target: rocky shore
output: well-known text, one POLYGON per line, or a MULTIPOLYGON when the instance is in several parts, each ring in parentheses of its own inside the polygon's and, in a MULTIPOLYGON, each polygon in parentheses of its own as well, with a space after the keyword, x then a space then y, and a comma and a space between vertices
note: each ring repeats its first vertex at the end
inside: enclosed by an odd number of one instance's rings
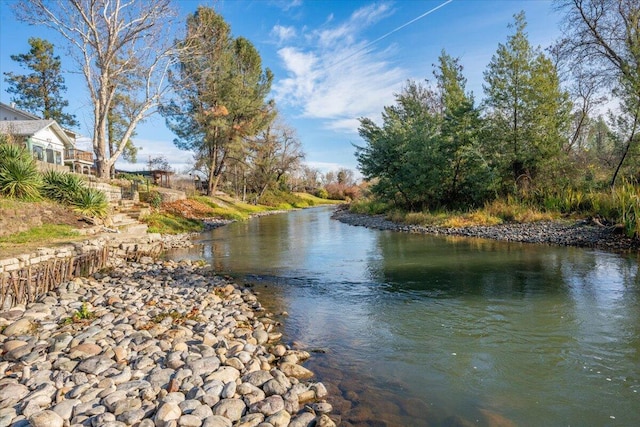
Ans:
POLYGON ((188 262, 156 261, 146 257, 135 263, 119 263, 109 270, 62 284, 35 303, 16 307, 0 314, 0 426, 62 427, 67 426, 117 426, 268 427, 335 426, 340 420, 328 415, 333 408, 324 399, 328 392, 322 383, 310 381, 314 374, 300 364, 310 354, 282 345, 276 320, 262 308, 255 294, 188 262))
POLYGON ((423 226, 400 224, 388 220, 382 215, 367 215, 353 213, 349 211, 347 206, 341 206, 333 213, 332 218, 351 225, 383 230, 389 230, 402 232, 428 234, 473 237, 515 242, 544 244, 594 248, 615 251, 630 251, 640 250, 640 240, 627 238, 616 227, 605 227, 586 220, 570 222, 552 222, 546 221, 522 224, 512 223, 493 226, 478 226, 458 228, 451 228, 435 226, 423 226))

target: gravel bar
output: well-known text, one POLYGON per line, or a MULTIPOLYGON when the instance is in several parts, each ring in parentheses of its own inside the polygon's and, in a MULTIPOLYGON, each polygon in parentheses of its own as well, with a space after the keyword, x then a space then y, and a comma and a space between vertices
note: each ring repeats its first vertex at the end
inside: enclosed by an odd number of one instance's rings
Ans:
POLYGON ((346 206, 341 206, 333 213, 332 218, 349 225, 362 226, 373 229, 386 230, 411 233, 458 236, 481 238, 514 242, 594 248, 619 252, 640 250, 640 241, 635 238, 629 238, 621 234, 620 230, 614 227, 605 227, 586 220, 570 222, 560 221, 545 221, 529 223, 510 223, 493 226, 478 226, 454 228, 435 226, 421 226, 396 223, 386 219, 384 215, 372 215, 351 213, 346 206))

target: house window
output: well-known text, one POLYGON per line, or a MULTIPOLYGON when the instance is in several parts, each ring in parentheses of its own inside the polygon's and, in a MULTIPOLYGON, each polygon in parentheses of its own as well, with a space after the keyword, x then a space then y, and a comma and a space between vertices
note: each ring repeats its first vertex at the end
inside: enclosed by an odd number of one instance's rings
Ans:
POLYGON ((43 161, 44 159, 44 151, 43 147, 37 145, 33 145, 32 148, 33 155, 36 160, 43 161))
POLYGON ((49 163, 53 164, 54 162, 54 150, 49 148, 47 148, 46 151, 46 162, 49 163))
POLYGON ((56 151, 55 154, 55 163, 58 165, 62 165, 62 153, 58 151, 56 151))

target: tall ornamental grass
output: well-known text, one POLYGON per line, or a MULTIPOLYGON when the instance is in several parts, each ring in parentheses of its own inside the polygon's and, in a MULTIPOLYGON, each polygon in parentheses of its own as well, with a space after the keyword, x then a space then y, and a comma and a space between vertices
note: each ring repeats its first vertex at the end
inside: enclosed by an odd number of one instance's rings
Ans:
POLYGON ((41 180, 34 161, 30 154, 24 147, 14 144, 8 142, 6 136, 0 134, 0 194, 6 197, 31 201, 35 201, 41 198, 40 194, 41 180))

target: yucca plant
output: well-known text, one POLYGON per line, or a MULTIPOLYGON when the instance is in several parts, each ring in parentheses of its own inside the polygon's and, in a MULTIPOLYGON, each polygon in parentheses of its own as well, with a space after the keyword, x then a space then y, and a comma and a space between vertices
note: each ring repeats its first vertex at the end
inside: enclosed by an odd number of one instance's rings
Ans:
POLYGON ((47 198, 67 204, 71 204, 72 202, 83 188, 85 188, 85 181, 78 175, 59 171, 49 170, 43 174, 43 181, 42 194, 47 198))
POLYGON ((108 201, 104 193, 96 189, 83 187, 79 190, 71 204, 76 212, 86 216, 102 218, 106 216, 108 212, 108 201))
POLYGON ((41 180, 34 161, 26 149, 15 144, 11 144, 4 141, 0 143, 0 193, 8 197, 29 200, 36 200, 40 199, 40 195, 39 191, 41 184, 41 180))

